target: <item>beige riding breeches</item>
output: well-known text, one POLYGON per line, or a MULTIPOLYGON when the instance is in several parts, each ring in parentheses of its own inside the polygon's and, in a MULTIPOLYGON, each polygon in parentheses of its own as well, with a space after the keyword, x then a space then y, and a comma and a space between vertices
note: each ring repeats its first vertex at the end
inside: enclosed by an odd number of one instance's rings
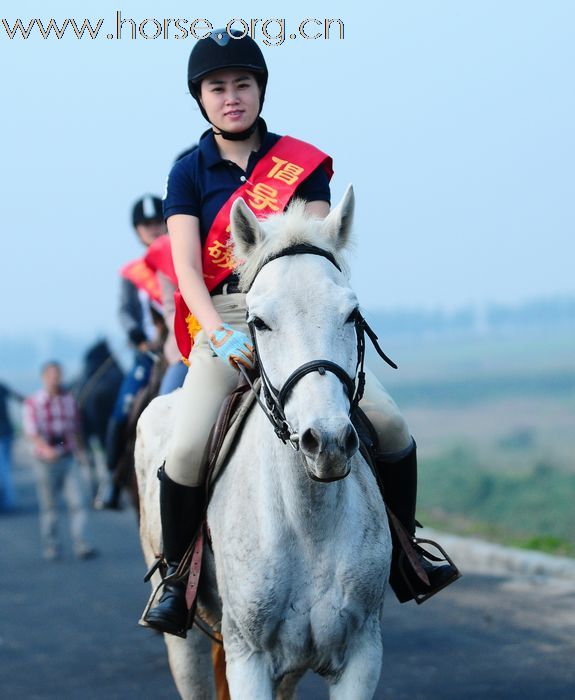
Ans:
MULTIPOLYGON (((224 363, 209 347, 207 334, 201 329, 196 335, 189 359, 190 365, 182 388, 178 395, 174 428, 165 466, 166 473, 174 482, 189 486, 198 486, 202 484, 203 475, 201 472, 203 455, 210 430, 216 419, 221 405, 226 395, 234 389, 238 381, 239 371, 224 363)), ((223 322, 249 335, 249 331, 246 321, 245 294, 231 294, 227 295, 213 295, 212 301, 223 322)))
MULTIPOLYGON (((178 395, 174 428, 165 466, 168 477, 177 483, 188 486, 198 486, 203 483, 202 462, 207 439, 225 396, 236 387, 238 379, 238 371, 227 365, 213 353, 209 346, 207 335, 202 330, 196 335, 189 359, 190 365, 182 388, 178 395)), ((400 452, 411 445, 411 437, 405 421, 394 402, 372 373, 367 370, 364 396, 360 404, 374 425, 379 437, 381 452, 392 455, 400 452)), ((227 323, 249 335, 246 319, 245 294, 230 294, 213 296, 212 301, 223 322, 227 323)))

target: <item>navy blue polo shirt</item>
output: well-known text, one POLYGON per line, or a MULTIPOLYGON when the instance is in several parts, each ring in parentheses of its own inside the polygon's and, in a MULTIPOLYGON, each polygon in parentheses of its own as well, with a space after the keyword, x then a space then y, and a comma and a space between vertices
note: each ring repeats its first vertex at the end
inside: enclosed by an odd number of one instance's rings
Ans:
MULTIPOLYGON (((166 220, 171 216, 177 214, 193 215, 199 218, 201 240, 203 244, 217 214, 228 199, 243 183, 245 178, 249 178, 256 164, 272 147, 281 137, 276 134, 268 132, 264 120, 260 118, 260 129, 261 145, 258 151, 253 151, 250 155, 245 173, 237 164, 221 158, 212 129, 207 130, 202 136, 197 148, 174 164, 168 178, 163 203, 163 213, 166 220)), ((324 169, 321 165, 296 189, 294 196, 309 201, 325 201, 330 203, 330 194, 329 181, 324 169)))

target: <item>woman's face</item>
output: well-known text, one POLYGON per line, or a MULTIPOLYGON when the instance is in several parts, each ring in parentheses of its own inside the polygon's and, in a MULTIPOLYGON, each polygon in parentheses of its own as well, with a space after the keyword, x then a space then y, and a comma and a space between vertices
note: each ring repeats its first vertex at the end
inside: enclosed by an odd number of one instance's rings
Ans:
POLYGON ((252 126, 258 115, 260 107, 260 89, 254 75, 244 70, 224 69, 210 74, 201 81, 200 97, 201 102, 208 116, 210 123, 222 130, 234 133, 243 131, 252 126))

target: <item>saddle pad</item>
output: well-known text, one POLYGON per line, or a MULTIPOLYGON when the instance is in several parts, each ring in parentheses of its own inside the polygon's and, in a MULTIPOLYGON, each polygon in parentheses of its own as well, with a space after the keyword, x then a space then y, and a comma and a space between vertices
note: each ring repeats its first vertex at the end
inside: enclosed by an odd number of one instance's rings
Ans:
MULTIPOLYGON (((208 496, 208 501, 216 482, 223 472, 227 458, 239 434, 248 415, 256 402, 256 397, 246 382, 242 381, 226 398, 222 404, 218 418, 211 431, 204 459, 207 469, 206 487, 208 496)), ((258 378, 254 383, 254 389, 258 392, 262 381, 258 378)))

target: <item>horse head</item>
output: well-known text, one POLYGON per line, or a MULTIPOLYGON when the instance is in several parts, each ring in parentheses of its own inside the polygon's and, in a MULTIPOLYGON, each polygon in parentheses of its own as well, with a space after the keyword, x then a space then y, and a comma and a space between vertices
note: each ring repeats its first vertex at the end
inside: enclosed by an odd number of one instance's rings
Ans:
POLYGON ((355 322, 358 310, 358 299, 350 287, 343 253, 349 245, 354 203, 353 189, 349 186, 339 205, 323 220, 306 215, 304 202, 296 201, 284 212, 259 221, 241 198, 236 199, 231 211, 231 229, 242 289, 247 292, 248 321, 251 327, 257 351, 265 397, 290 428, 292 441, 301 451, 308 476, 316 481, 333 481, 348 476, 351 459, 358 449, 358 436, 350 418, 358 363, 358 347, 355 322))
POLYGON ((87 377, 91 376, 101 365, 105 361, 110 357, 111 353, 108 343, 105 339, 99 339, 85 351, 83 360, 84 370, 84 375, 87 377))

